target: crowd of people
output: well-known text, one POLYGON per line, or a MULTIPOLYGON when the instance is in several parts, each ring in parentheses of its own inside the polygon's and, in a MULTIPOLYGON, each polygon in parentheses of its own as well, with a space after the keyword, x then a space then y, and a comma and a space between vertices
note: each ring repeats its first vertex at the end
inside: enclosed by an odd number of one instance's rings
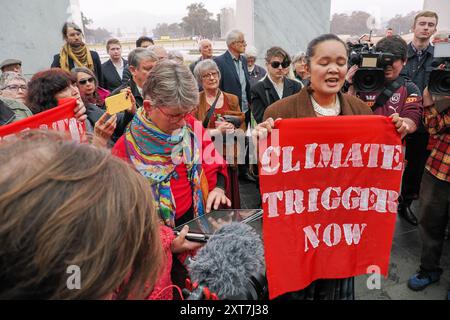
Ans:
MULTIPOLYGON (((258 184, 258 175, 251 161, 250 139, 264 138, 274 128, 276 119, 303 118, 375 114, 389 117, 406 145, 406 163, 398 212, 400 216, 419 229, 423 247, 419 271, 408 280, 408 288, 419 291, 438 281, 443 271, 440 264, 450 213, 450 107, 450 97, 436 99, 427 89, 433 57, 432 37, 437 32, 438 14, 426 10, 416 16, 413 27, 414 39, 409 45, 399 36, 390 33, 376 44, 375 51, 393 54, 395 60, 384 69, 385 82, 380 92, 359 92, 355 84, 358 65, 349 66, 350 53, 347 43, 332 33, 312 39, 305 51, 293 56, 277 45, 266 50, 264 67, 256 64, 258 54, 254 48, 247 48, 244 32, 233 30, 226 37, 228 51, 219 56, 213 56, 213 42, 207 39, 199 41, 200 58, 189 66, 184 63, 183 55, 175 51, 168 52, 148 37, 138 39, 134 50, 124 60, 120 40, 112 39, 105 44, 110 60, 102 64, 98 54, 86 45, 81 28, 72 23, 66 23, 62 30, 64 45, 54 57, 51 68, 37 73, 29 80, 22 75, 22 61, 10 58, 0 64, 0 127, 58 107, 60 99, 71 98, 76 99, 75 116, 80 123, 85 123, 89 144, 77 144, 56 133, 35 131, 19 134, 17 140, 0 143, 0 299, 175 299, 172 289, 173 284, 183 287, 184 262, 202 246, 186 239, 189 227, 176 236, 173 229, 219 208, 241 208, 239 180, 258 184), (125 92, 131 100, 132 107, 115 115, 106 113, 105 98, 125 92), (80 266, 85 284, 81 290, 69 291, 66 287, 66 268, 70 265, 80 266), (420 211, 414 213, 411 205, 414 200, 420 200, 420 211), (230 145, 228 135, 241 136, 230 145), (206 157, 201 150, 213 150, 206 157)), ((354 278, 318 280, 303 290, 285 295, 284 299, 355 299, 354 278)))

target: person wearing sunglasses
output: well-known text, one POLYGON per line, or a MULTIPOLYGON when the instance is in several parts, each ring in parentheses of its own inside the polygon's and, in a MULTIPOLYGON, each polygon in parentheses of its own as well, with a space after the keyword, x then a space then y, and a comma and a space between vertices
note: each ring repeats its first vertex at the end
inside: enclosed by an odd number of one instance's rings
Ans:
POLYGON ((125 89, 123 90, 129 92, 131 100, 134 103, 132 109, 118 114, 110 118, 105 113, 104 101, 98 93, 98 81, 93 72, 89 69, 83 67, 81 68, 74 68, 72 71, 72 75, 76 83, 81 99, 86 107, 88 120, 90 127, 100 129, 98 133, 105 138, 101 141, 106 141, 108 145, 112 146, 123 134, 127 125, 130 123, 133 118, 136 111, 136 103, 130 89, 125 89), (112 134, 108 134, 111 130, 112 134))
POLYGON ((281 99, 288 97, 297 93, 301 90, 301 84, 294 80, 288 78, 289 69, 291 64, 291 60, 289 54, 283 49, 279 47, 273 47, 268 49, 266 55, 266 65, 268 72, 267 76, 251 88, 251 109, 254 117, 257 123, 261 123, 266 109, 275 102, 281 99))

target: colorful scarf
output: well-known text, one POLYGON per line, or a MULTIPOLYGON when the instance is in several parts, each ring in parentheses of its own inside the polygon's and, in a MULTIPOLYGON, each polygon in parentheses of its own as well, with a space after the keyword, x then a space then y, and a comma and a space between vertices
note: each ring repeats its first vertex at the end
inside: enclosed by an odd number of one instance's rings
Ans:
POLYGON ((86 45, 84 44, 78 48, 74 49, 67 42, 63 47, 60 53, 60 65, 62 69, 70 72, 69 57, 74 61, 74 67, 85 67, 89 69, 94 72, 94 64, 92 56, 86 45))
POLYGON ((151 121, 146 118, 144 109, 140 109, 127 130, 125 138, 126 149, 131 162, 140 173, 150 182, 153 193, 155 205, 159 212, 160 216, 168 227, 175 227, 176 206, 173 194, 171 188, 171 178, 178 178, 176 171, 177 164, 185 163, 188 173, 188 179, 192 187, 193 195, 194 216, 197 217, 204 215, 205 209, 205 200, 208 195, 208 184, 200 163, 200 148, 198 140, 190 126, 186 126, 180 129, 176 134, 170 135, 164 133, 151 121))

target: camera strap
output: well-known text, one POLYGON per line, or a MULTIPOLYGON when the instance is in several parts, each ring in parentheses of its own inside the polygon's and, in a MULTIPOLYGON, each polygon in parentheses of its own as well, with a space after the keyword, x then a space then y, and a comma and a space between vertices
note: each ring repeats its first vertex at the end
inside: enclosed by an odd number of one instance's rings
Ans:
MULTIPOLYGON (((214 112, 216 108, 216 106, 220 97, 221 93, 221 91, 219 90, 215 100, 211 106, 211 107, 208 112, 206 117, 203 122, 203 126, 206 130, 207 127, 208 129, 209 123, 214 112)), ((206 97, 205 98, 206 100, 206 97)))
POLYGON ((372 108, 373 111, 380 107, 383 107, 386 103, 402 85, 402 83, 398 80, 401 78, 398 78, 385 88, 377 98, 372 108))

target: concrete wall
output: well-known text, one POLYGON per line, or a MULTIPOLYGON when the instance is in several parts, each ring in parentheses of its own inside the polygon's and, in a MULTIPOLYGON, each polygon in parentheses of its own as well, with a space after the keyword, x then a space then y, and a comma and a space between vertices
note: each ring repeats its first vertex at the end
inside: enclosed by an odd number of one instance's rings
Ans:
POLYGON ((331 0, 318 0, 314 1, 306 0, 280 0, 276 1, 260 0, 237 0, 237 10, 236 14, 237 28, 245 32, 247 43, 256 47, 259 53, 258 61, 261 63, 267 49, 273 46, 280 46, 293 56, 300 51, 306 51, 307 45, 312 39, 319 35, 330 32, 330 22, 331 0))
POLYGON ((438 30, 444 31, 442 30, 445 30, 450 31, 450 1, 448 0, 425 0, 424 3, 424 10, 429 10, 434 11, 439 15, 438 30))
POLYGON ((28 77, 36 72, 50 67, 53 60, 53 55, 59 52, 63 42, 61 31, 63 24, 68 20, 72 19, 79 24, 79 15, 76 20, 72 18, 72 11, 79 11, 77 0, 73 1, 69 0, 14 0, 12 1, 2 1, 0 13, 0 61, 10 58, 17 58, 23 61, 23 66, 24 74, 28 77))

